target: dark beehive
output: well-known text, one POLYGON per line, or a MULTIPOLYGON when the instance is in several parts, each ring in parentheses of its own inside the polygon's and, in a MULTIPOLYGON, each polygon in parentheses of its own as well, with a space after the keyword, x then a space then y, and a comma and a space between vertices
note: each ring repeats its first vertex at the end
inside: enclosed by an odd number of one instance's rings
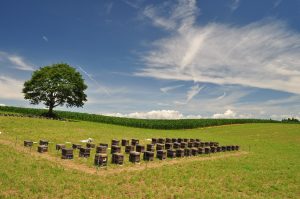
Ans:
POLYGON ((130 145, 126 145, 128 146, 125 146, 125 153, 129 154, 131 151, 134 151, 134 146, 130 145))
POLYGON ((111 147, 111 151, 112 155, 114 153, 121 153, 121 147, 119 146, 114 145, 112 146, 111 147))
POLYGON ((90 150, 92 149, 88 148, 84 148, 83 147, 79 148, 79 157, 90 157, 90 150))
POLYGON ((205 147, 210 146, 210 142, 204 142, 204 145, 205 147))
POLYGON ((176 156, 176 150, 174 149, 168 149, 167 152, 167 157, 170 158, 175 158, 176 156))
POLYGON ((214 146, 217 146, 215 147, 219 146, 219 142, 214 142, 214 146))
POLYGON ((180 148, 180 143, 176 142, 174 143, 173 144, 173 148, 175 149, 180 148))
POLYGON ((192 155, 192 149, 188 148, 185 148, 184 151, 184 155, 187 156, 187 157, 192 155))
POLYGON ((237 150, 238 151, 240 147, 237 145, 235 146, 235 150, 237 150))
POLYGON ((122 139, 121 144, 122 146, 126 146, 129 145, 129 140, 125 139, 122 139))
POLYGON ((166 151, 162 150, 158 150, 156 156, 158 159, 162 160, 166 159, 166 151))
POLYGON ((194 143, 194 147, 198 148, 199 146, 200 148, 200 142, 196 141, 194 143))
POLYGON ((56 150, 63 150, 61 149, 65 148, 65 144, 56 144, 56 150))
POLYGON ((153 153, 155 149, 154 144, 147 144, 147 151, 152 151, 153 153))
POLYGON ((39 145, 43 145, 48 146, 49 142, 48 140, 40 140, 39 143, 39 145))
POLYGON ((192 150, 192 154, 193 156, 197 156, 198 154, 198 150, 199 149, 195 148, 190 149, 192 150))
POLYGON ((113 139, 111 142, 112 147, 113 145, 118 146, 119 146, 120 141, 116 139, 113 139))
POLYGON ((130 162, 135 163, 139 163, 140 161, 140 153, 135 151, 131 151, 133 152, 130 152, 129 159, 130 162))
POLYGON ((183 142, 188 142, 190 140, 186 138, 185 139, 184 137, 183 142))
POLYGON ((165 141, 165 143, 172 143, 172 139, 170 138, 166 138, 165 141))
POLYGON ((210 142, 209 145, 212 146, 218 146, 220 144, 217 142, 210 142))
POLYGON ((205 152, 204 148, 200 147, 198 147, 198 153, 200 154, 204 154, 205 152))
POLYGON ((113 153, 112 156, 112 163, 115 164, 121 164, 119 165, 123 164, 124 160, 124 155, 120 153, 113 153))
POLYGON ((146 161, 153 161, 154 159, 154 152, 150 151, 145 151, 143 155, 143 160, 146 161))
POLYGON ((216 149, 217 152, 221 152, 222 150, 223 149, 219 146, 217 146, 216 149))
POLYGON ((98 166, 107 166, 108 158, 107 154, 97 153, 95 155, 94 164, 98 166))
POLYGON ((216 151, 216 147, 215 146, 211 146, 210 149, 211 153, 215 153, 216 151))
POLYGON ((69 148, 62 148, 62 159, 73 159, 73 149, 71 148, 67 149, 69 148))
POLYGON ((200 142, 202 140, 198 139, 195 139, 196 142, 200 142))
POLYGON ((193 148, 194 146, 194 142, 188 142, 188 146, 189 148, 193 148))
POLYGON ((138 144, 137 146, 136 144, 136 151, 142 153, 145 151, 145 146, 143 145, 138 144))
POLYGON ((226 151, 231 151, 231 146, 226 146, 226 151))
POLYGON ((72 148, 74 149, 78 149, 81 148, 82 145, 80 144, 72 144, 72 148))
POLYGON ((225 146, 221 146, 221 148, 222 152, 226 152, 227 147, 225 146))
POLYGON ((205 154, 209 154, 211 151, 210 147, 205 147, 204 150, 205 154))
POLYGON ((195 142, 195 139, 194 138, 190 138, 189 141, 190 142, 195 142))
POLYGON ((167 149, 171 149, 173 146, 173 144, 171 143, 166 143, 165 146, 166 151, 167 149))
POLYGON ((203 142, 201 142, 199 143, 200 147, 205 147, 205 143, 203 142))
POLYGON ((139 140, 137 139, 131 139, 131 145, 136 146, 138 143, 139 145, 139 140))
POLYGON ((235 150, 235 146, 231 146, 231 151, 234 151, 235 150))
POLYGON ((184 149, 176 149, 176 157, 184 157, 184 149))
POLYGON ((108 144, 104 143, 100 143, 99 146, 106 146, 104 147, 108 148, 108 144))
POLYGON ((33 141, 27 140, 24 141, 24 146, 27 147, 32 147, 33 145, 33 141))
POLYGON ((165 139, 163 138, 158 138, 158 143, 163 144, 165 143, 165 139))
POLYGON ((48 152, 48 146, 44 145, 39 145, 38 148, 38 152, 41 153, 48 152))
POLYGON ((177 142, 177 138, 172 138, 172 143, 173 143, 177 142))
POLYGON ((86 143, 86 147, 89 148, 95 148, 95 144, 93 143, 86 143))
POLYGON ((186 148, 187 146, 187 142, 181 142, 180 144, 180 148, 186 148))
POLYGON ((184 140, 182 138, 178 138, 177 141, 179 143, 180 143, 184 140))
POLYGON ((105 146, 97 146, 96 149, 96 153, 106 154, 107 152, 107 147, 105 146))
POLYGON ((154 144, 154 146, 157 142, 157 138, 152 138, 152 144, 154 144))
POLYGON ((164 150, 164 144, 162 144, 158 143, 156 146, 156 150, 164 150))

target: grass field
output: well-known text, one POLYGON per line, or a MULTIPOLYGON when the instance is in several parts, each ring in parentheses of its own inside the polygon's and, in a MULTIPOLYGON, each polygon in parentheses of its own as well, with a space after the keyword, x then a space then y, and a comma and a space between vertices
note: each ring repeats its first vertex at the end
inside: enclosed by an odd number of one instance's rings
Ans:
POLYGON ((300 198, 300 125, 275 123, 233 125, 187 130, 164 130, 144 129, 81 121, 69 122, 30 118, 6 117, 0 116, 0 177, 0 198, 300 198), (88 159, 60 160, 54 148, 54 143, 59 143, 67 141, 74 142, 90 137, 94 138, 96 143, 103 142, 109 143, 112 138, 138 138, 144 143, 148 143, 147 138, 156 137, 176 137, 199 138, 209 141, 217 141, 223 144, 239 144, 243 152, 232 152, 207 156, 199 156, 188 161, 182 160, 166 160, 171 164, 162 164, 159 160, 147 165, 143 163, 137 166, 129 163, 126 156, 126 166, 111 166, 106 170, 101 169, 95 174, 87 171, 97 171, 92 164, 93 157, 88 159), (47 139, 53 142, 49 154, 37 154, 33 148, 31 152, 22 146, 24 139, 31 139, 35 141, 42 139, 47 139), (225 156, 225 155, 237 153, 233 156, 225 156), (48 160, 42 156, 49 156, 48 160), (64 164, 71 164, 66 168, 64 164))

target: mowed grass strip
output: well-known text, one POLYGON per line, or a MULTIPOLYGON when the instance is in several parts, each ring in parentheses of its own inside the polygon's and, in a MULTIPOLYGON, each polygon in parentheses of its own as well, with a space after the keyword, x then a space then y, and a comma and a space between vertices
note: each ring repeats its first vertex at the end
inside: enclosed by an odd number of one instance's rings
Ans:
POLYGON ((139 129, 103 124, 84 122, 66 122, 24 118, 18 118, 0 117, 0 139, 6 139, 13 142, 17 139, 17 144, 21 146, 24 139, 38 140, 42 138, 58 143, 65 141, 77 142, 92 136, 97 142, 109 142, 113 138, 134 137, 143 140, 153 137, 183 137, 200 138, 207 140, 218 141, 222 144, 240 144, 243 150, 250 151, 246 156, 228 158, 209 161, 197 161, 184 164, 167 165, 162 167, 144 170, 137 172, 124 172, 108 176, 100 176, 88 174, 82 172, 69 170, 57 164, 15 151, 13 146, 8 148, 0 144, 0 161, 6 164, 0 164, 0 197, 21 198, 72 198, 76 197, 85 198, 205 198, 298 198, 300 191, 300 159, 300 125, 281 124, 250 124, 188 130, 170 130, 166 131, 158 130, 139 129))

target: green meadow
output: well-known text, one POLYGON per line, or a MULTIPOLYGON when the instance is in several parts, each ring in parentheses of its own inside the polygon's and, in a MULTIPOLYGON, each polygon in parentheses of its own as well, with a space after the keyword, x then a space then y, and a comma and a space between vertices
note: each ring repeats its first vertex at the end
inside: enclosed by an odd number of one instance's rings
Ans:
POLYGON ((0 116, 0 198, 299 198, 300 194, 300 124, 266 123, 229 125, 214 127, 177 130, 162 130, 137 128, 83 121, 62 121, 33 118, 0 116), (110 143, 111 139, 138 138, 144 144, 151 143, 148 139, 153 137, 166 137, 199 138, 206 141, 216 141, 223 145, 235 144, 241 146, 241 152, 229 152, 198 156, 193 159, 186 158, 165 161, 171 163, 163 165, 158 159, 150 163, 148 168, 143 161, 140 166, 129 163, 128 156, 125 156, 125 166, 118 166, 109 164, 107 169, 93 167, 93 152, 91 157, 87 159, 78 157, 78 153, 74 152, 75 160, 60 160, 60 154, 55 149, 55 144, 68 142, 77 143, 82 139, 93 138, 95 143, 110 143), (23 147, 23 141, 29 139, 37 142, 41 139, 51 140, 49 152, 45 154, 37 154, 35 145, 31 150, 23 147), (96 174, 80 169, 82 165, 90 170, 95 170, 96 174), (51 162, 42 156, 48 156, 56 160, 51 162), (226 155, 235 153, 237 155, 225 157, 226 155), (69 163, 73 168, 63 166, 69 163), (142 166, 143 169, 130 169, 142 166))

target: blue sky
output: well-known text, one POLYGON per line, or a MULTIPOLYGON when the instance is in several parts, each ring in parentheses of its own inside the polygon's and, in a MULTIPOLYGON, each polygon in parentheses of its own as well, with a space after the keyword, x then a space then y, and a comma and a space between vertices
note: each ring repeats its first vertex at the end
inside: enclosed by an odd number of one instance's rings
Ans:
POLYGON ((280 119, 286 117, 300 117, 300 0, 197 0, 150 1, 142 0, 116 0, 90 1, 86 2, 77 0, 51 1, 41 1, 33 0, 21 1, 0 1, 0 104, 5 105, 32 107, 23 97, 21 93, 23 82, 30 78, 32 71, 43 66, 59 62, 67 62, 81 72, 88 86, 88 101, 83 108, 74 108, 73 111, 78 111, 121 116, 148 118, 250 118, 267 118, 280 119))

